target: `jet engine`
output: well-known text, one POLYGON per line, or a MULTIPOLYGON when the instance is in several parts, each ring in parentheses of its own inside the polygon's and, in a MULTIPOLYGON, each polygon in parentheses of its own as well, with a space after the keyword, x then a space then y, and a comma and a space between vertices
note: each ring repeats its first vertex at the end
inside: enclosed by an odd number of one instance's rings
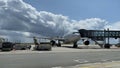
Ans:
POLYGON ((86 40, 82 43, 85 45, 89 45, 90 43, 90 41, 86 40))

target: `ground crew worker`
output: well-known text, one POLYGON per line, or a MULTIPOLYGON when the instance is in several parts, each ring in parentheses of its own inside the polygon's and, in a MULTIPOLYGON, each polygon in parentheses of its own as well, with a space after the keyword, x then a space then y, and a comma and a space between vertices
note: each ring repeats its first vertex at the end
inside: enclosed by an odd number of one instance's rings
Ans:
POLYGON ((50 41, 52 46, 56 46, 55 45, 56 42, 53 40, 50 41))

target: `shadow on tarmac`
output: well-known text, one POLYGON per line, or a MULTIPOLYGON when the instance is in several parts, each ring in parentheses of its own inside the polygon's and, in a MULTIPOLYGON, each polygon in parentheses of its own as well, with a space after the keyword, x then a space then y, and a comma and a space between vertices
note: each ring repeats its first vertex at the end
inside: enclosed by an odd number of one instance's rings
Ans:
POLYGON ((74 48, 71 46, 62 46, 62 47, 74 49, 102 49, 104 48, 97 47, 91 46, 93 47, 89 46, 80 46, 76 48, 74 48))

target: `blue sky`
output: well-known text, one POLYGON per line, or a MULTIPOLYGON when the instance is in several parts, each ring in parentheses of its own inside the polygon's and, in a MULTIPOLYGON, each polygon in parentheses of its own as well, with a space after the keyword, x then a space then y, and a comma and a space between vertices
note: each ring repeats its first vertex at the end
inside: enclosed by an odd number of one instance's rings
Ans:
POLYGON ((120 21, 120 0, 24 0, 25 2, 30 4, 34 7, 39 11, 44 11, 51 12, 55 14, 61 14, 65 16, 67 16, 71 19, 77 20, 81 20, 89 18, 99 18, 104 19, 110 22, 110 23, 120 21))

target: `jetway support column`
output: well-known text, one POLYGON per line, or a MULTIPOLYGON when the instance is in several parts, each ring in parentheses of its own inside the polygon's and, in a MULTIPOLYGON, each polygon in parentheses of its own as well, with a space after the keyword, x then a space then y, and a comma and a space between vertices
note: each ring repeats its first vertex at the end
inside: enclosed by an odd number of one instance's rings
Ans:
POLYGON ((112 46, 110 45, 109 40, 110 39, 110 35, 109 35, 109 28, 107 29, 107 31, 104 31, 104 37, 105 37, 105 44, 104 44, 104 48, 106 48, 109 49, 112 46), (107 43, 106 43, 106 37, 107 37, 107 43), (106 36, 106 35, 108 35, 106 36), (107 33, 106 33, 107 32, 107 33))

